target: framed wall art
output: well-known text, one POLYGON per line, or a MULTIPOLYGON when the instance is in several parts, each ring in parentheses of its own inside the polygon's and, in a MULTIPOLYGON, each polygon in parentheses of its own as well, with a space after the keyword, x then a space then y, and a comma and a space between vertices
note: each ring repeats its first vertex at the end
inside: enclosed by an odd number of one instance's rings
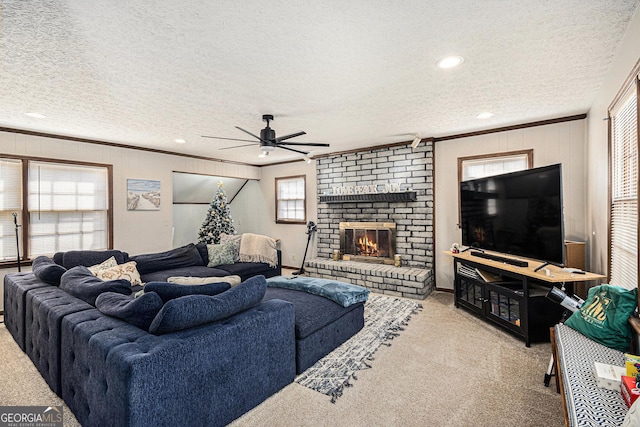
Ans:
POLYGON ((127 210, 135 210, 139 211, 146 210, 160 210, 161 195, 160 188, 160 181, 153 180, 133 179, 127 179, 127 210))

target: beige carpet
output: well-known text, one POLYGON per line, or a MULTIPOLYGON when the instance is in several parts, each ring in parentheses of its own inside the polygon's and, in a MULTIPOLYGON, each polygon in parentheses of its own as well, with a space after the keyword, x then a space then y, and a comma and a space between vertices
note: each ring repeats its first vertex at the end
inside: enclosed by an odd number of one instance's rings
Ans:
MULTIPOLYGON (((550 358, 550 344, 544 343, 527 348, 522 341, 460 309, 454 308, 452 293, 435 292, 422 302, 424 309, 413 317, 404 331, 392 341, 390 347, 382 346, 376 353, 371 368, 358 373, 358 380, 333 404, 330 397, 293 383, 233 423, 233 427, 246 426, 393 426, 563 426, 562 401, 554 386, 544 388, 543 379, 550 358)), ((3 324, 0 331, 0 405, 58 405, 62 402, 46 385, 26 355, 20 351, 3 324)), ((65 406, 65 426, 78 425, 65 406)))

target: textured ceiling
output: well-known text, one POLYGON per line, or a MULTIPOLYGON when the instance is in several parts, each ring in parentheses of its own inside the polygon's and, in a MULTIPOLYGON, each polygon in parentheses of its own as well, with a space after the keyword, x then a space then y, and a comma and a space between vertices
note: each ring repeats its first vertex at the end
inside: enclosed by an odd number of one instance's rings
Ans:
POLYGON ((262 127, 261 114, 275 114, 274 128, 279 136, 303 129, 308 134, 291 141, 330 143, 332 147, 312 150, 312 155, 410 140, 415 136, 442 136, 587 112, 608 70, 620 42, 640 0, 436 0, 271 1, 139 0, 127 2, 112 0, 0 0, 0 126, 127 144, 259 165, 301 157, 281 149, 260 160, 258 146, 219 150, 237 142, 202 138, 206 135, 246 139, 235 125, 257 134, 262 127), (434 66, 437 60, 449 54, 463 55, 465 62, 455 69, 443 70, 434 66), (495 114, 485 121, 475 118, 483 110, 495 114), (46 115, 45 119, 28 118, 27 111, 46 115), (187 139, 187 144, 176 144, 175 138, 187 139))

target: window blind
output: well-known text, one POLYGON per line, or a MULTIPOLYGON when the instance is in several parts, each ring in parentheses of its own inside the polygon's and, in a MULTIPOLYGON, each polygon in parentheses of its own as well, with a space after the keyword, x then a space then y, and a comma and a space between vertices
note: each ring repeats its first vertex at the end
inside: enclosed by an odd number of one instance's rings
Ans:
POLYGON ((462 181, 473 179, 481 178, 493 175, 524 170, 529 167, 527 154, 517 154, 519 155, 498 156, 494 156, 477 159, 463 160, 462 165, 462 181))
POLYGON ((638 140, 637 129, 638 105, 635 83, 611 110, 611 166, 610 237, 610 283, 630 289, 637 287, 638 269, 638 232, 637 225, 638 221, 637 202, 638 160, 638 140))
POLYGON ((50 255, 58 251, 75 250, 89 250, 106 249, 108 244, 108 170, 104 167, 99 167, 31 161, 29 165, 28 182, 28 202, 30 223, 29 232, 29 256, 50 255))
MULTIPOLYGON (((20 225, 22 216, 22 163, 20 160, 8 159, 0 159, 0 261, 9 261, 17 259, 17 252, 15 226, 13 213, 17 214, 18 222, 20 225)), ((22 251, 22 233, 19 231, 19 243, 22 251)))
POLYGON ((305 205, 305 180, 303 176, 289 179, 277 179, 277 221, 282 221, 305 222, 306 218, 305 205))

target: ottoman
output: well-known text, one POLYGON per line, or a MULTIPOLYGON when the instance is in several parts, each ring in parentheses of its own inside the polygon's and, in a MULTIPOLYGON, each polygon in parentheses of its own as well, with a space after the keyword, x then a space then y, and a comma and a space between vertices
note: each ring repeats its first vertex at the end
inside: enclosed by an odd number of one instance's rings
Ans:
POLYGON ((359 302, 345 307, 327 298, 298 290, 275 288, 269 287, 263 300, 279 299, 293 303, 295 314, 296 374, 300 374, 320 359, 342 344, 364 327, 364 302, 359 302))

